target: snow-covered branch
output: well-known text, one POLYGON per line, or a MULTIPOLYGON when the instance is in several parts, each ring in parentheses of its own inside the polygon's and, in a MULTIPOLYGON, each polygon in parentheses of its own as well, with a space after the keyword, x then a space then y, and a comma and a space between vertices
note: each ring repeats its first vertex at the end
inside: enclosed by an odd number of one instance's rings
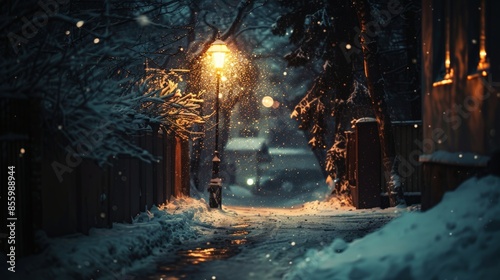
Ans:
MULTIPOLYGON (((44 28, 38 30, 35 38, 16 37, 20 43, 15 45, 16 55, 12 56, 7 36, 1 38, 7 40, 0 50, 3 58, 0 62, 0 90, 2 99, 20 97, 40 100, 41 110, 40 114, 43 124, 45 143, 52 145, 56 143, 62 148, 75 150, 81 157, 91 158, 103 165, 114 157, 123 155, 138 158, 144 161, 155 161, 155 157, 137 145, 136 136, 142 135, 156 123, 168 131, 185 138, 198 135, 190 131, 190 126, 204 121, 197 113, 202 101, 199 94, 181 94, 175 76, 161 72, 152 73, 144 67, 146 53, 150 64, 161 65, 165 58, 163 44, 154 44, 160 38, 168 38, 167 43, 177 42, 183 35, 179 33, 188 30, 186 21, 181 18, 185 5, 174 1, 150 1, 146 3, 139 1, 107 1, 104 6, 95 4, 84 4, 85 8, 71 11, 61 6, 47 17, 44 28), (152 81, 158 78, 165 83, 152 86, 152 81)), ((1 22, 2 26, 18 26, 23 23, 16 18, 5 16, 1 22)), ((27 20, 35 17, 27 14, 27 20)), ((8 9, 0 13, 7 13, 8 9)))
POLYGON ((166 70, 147 68, 145 77, 140 83, 140 87, 144 92, 147 98, 142 105, 141 112, 151 117, 151 121, 162 125, 164 129, 177 135, 183 138, 191 138, 200 134, 191 130, 193 125, 205 123, 205 119, 198 113, 203 99, 201 98, 202 92, 196 94, 190 93, 182 93, 178 83, 182 81, 182 77, 174 72, 167 72, 166 70))

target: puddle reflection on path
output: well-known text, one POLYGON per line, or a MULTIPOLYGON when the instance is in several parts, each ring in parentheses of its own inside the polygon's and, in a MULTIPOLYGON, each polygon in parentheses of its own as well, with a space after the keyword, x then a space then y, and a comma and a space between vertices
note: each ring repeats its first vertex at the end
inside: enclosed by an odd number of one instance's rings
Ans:
POLYGON ((235 229, 228 229, 226 232, 230 237, 239 237, 235 239, 230 238, 222 239, 220 237, 211 242, 207 242, 205 246, 192 249, 177 251, 176 255, 178 256, 173 263, 162 264, 158 266, 157 272, 153 277, 155 279, 174 280, 186 279, 189 275, 189 272, 195 270, 197 265, 211 261, 227 259, 238 254, 242 250, 238 247, 247 243, 248 241, 245 237, 250 233, 243 229, 250 225, 242 224, 233 226, 231 227, 235 229))

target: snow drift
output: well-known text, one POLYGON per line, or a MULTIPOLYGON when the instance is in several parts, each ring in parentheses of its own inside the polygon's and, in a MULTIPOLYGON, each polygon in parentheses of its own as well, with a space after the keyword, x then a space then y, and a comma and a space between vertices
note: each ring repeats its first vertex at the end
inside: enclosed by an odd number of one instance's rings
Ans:
MULTIPOLYGON (((224 225, 234 220, 235 213, 217 209, 209 209, 204 199, 178 198, 166 205, 159 207, 153 206, 151 210, 138 214, 134 219, 132 224, 113 223, 113 229, 91 229, 89 235, 77 234, 56 238, 48 238, 43 232, 39 232, 37 238, 42 250, 40 254, 22 259, 16 269, 16 273, 9 273, 9 279, 128 279, 130 273, 149 267, 154 267, 155 257, 170 251, 176 246, 184 242, 199 239, 205 229, 224 225)), ((2 269, 0 279, 7 279, 2 277, 6 269, 2 269)))
POLYGON ((489 176, 482 178, 471 178, 454 191, 445 194, 442 202, 427 212, 409 212, 391 222, 381 229, 349 244, 338 238, 328 246, 320 250, 310 250, 291 272, 286 275, 285 279, 497 279, 500 274, 500 196, 500 177, 489 176))

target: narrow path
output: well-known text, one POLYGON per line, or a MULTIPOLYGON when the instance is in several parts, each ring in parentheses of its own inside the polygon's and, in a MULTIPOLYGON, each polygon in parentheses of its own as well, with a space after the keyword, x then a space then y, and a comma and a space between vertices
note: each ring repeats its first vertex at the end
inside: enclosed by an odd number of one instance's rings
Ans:
POLYGON ((304 213, 301 209, 248 208, 242 207, 226 207, 226 211, 234 211, 238 216, 238 223, 211 230, 212 234, 208 234, 195 243, 181 245, 168 255, 159 259, 156 272, 146 276, 137 277, 137 279, 246 279, 281 279, 299 258, 303 257, 308 249, 319 248, 329 245, 335 238, 341 238, 348 242, 361 237, 379 228, 394 218, 396 214, 386 210, 348 211, 333 215, 311 214, 304 213))

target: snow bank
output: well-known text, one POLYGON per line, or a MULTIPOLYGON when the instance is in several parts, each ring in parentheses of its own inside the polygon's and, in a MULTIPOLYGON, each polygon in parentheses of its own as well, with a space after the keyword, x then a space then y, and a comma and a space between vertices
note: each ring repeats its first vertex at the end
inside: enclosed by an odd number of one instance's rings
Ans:
POLYGON ((500 177, 489 176, 481 179, 473 178, 463 183, 457 190, 447 193, 440 204, 426 212, 410 212, 392 221, 381 229, 349 244, 337 238, 332 244, 320 250, 309 250, 292 271, 286 275, 285 279, 497 279, 500 274, 500 196, 500 177))
POLYGON ((58 238, 47 238, 43 233, 39 233, 38 240, 43 249, 40 254, 23 259, 18 267, 14 276, 18 279, 118 279, 126 279, 127 273, 148 267, 154 267, 154 257, 167 252, 174 246, 200 237, 206 229, 233 223, 236 213, 217 209, 210 209, 203 199, 198 200, 191 198, 180 198, 158 208, 154 206, 150 211, 142 213, 135 217, 132 224, 123 224, 115 223, 111 229, 92 229, 88 236, 80 234, 58 238))

